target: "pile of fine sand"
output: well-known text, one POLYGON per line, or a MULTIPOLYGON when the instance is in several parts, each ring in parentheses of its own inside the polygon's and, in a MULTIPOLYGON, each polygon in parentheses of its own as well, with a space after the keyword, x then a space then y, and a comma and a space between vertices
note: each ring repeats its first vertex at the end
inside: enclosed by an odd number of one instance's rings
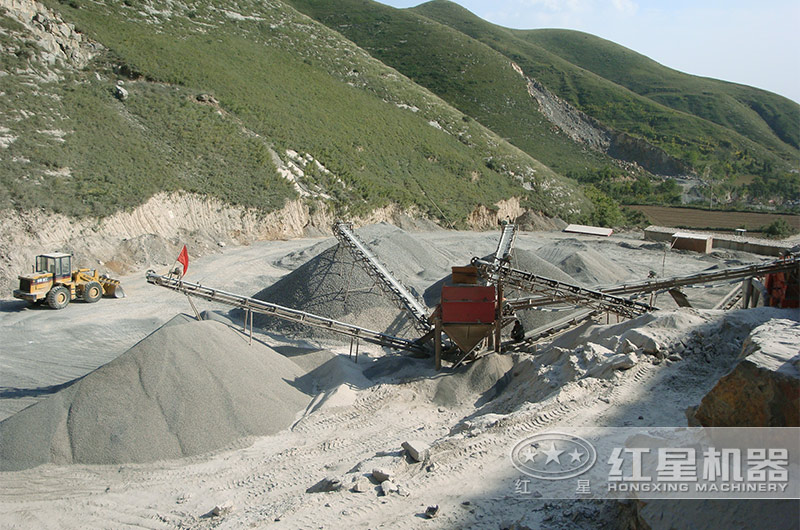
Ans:
POLYGON ((585 242, 575 239, 568 239, 548 244, 542 247, 537 252, 538 256, 556 266, 572 278, 572 283, 578 283, 586 286, 613 285, 630 277, 631 271, 609 260, 585 242))
POLYGON ((310 397, 294 386, 293 382, 305 373, 299 366, 270 348, 257 342, 249 345, 244 337, 230 327, 215 321, 195 321, 179 315, 113 361, 88 374, 67 388, 0 422, 0 470, 22 469, 49 462, 110 464, 153 461, 203 453, 223 447, 242 437, 275 433, 287 427, 310 402, 310 397))
POLYGON ((510 356, 494 354, 488 354, 467 365, 463 365, 451 373, 445 372, 435 379, 435 388, 432 400, 436 404, 448 407, 455 407, 469 404, 478 407, 498 396, 503 390, 509 379, 508 375, 514 364, 514 360, 510 356))

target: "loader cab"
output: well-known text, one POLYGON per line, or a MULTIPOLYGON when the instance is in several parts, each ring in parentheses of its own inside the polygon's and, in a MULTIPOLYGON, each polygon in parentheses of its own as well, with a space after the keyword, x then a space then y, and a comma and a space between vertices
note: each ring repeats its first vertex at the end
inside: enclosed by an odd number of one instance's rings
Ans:
POLYGON ((72 270, 71 263, 72 254, 60 253, 55 253, 51 254, 44 254, 36 256, 35 268, 37 273, 48 273, 53 274, 54 281, 62 281, 71 277, 72 270))

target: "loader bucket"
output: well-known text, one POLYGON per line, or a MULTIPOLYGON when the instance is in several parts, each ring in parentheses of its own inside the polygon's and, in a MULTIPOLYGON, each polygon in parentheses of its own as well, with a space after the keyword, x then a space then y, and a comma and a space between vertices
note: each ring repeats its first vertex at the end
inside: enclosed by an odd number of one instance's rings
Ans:
POLYGON ((125 293, 119 281, 109 278, 105 277, 101 277, 100 281, 103 287, 104 295, 108 297, 119 298, 125 298, 125 293))

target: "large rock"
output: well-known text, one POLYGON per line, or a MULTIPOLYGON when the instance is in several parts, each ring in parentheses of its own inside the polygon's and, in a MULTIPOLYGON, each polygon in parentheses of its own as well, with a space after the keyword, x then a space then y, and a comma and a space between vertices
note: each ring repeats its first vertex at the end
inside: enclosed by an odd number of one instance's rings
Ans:
POLYGON ((732 372, 720 379, 714 388, 706 395, 695 413, 695 417, 701 425, 709 427, 740 426, 762 427, 767 426, 800 426, 800 340, 800 322, 786 319, 774 319, 754 329, 744 343, 739 363, 732 372))
POLYGON ((428 458, 430 449, 429 445, 423 441, 415 440, 407 441, 402 443, 402 447, 406 450, 411 459, 417 462, 421 462, 428 458))

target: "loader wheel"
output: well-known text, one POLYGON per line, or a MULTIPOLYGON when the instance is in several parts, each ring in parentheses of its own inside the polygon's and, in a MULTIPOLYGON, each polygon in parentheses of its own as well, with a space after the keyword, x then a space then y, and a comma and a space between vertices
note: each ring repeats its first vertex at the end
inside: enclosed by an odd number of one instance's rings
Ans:
POLYGON ((98 301, 103 295, 103 289, 100 283, 93 281, 84 286, 83 295, 83 300, 88 303, 93 303, 98 301))
POLYGON ((69 289, 63 286, 56 286, 48 292, 46 299, 49 306, 54 309, 61 309, 65 307, 69 304, 71 296, 69 289))

